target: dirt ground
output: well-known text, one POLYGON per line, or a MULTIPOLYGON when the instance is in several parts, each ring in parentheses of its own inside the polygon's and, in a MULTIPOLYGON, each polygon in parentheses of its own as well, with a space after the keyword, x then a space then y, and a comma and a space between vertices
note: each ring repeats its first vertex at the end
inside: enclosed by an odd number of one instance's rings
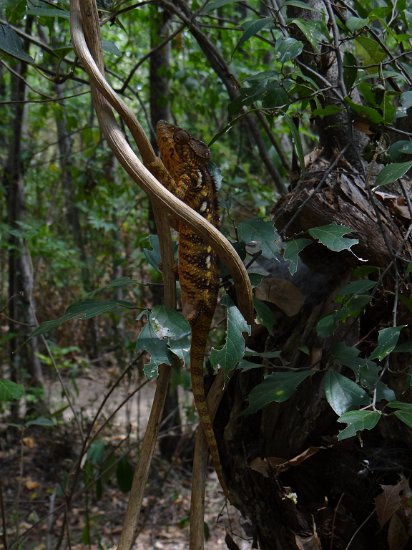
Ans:
MULTIPOLYGON (((50 380, 47 386, 46 399, 49 410, 54 411, 54 425, 36 425, 46 421, 37 419, 35 424, 14 427, 4 420, 0 425, 0 463, 1 491, 5 518, 1 523, 0 548, 30 550, 48 550, 60 548, 104 550, 115 549, 119 539, 128 497, 124 485, 130 480, 137 457, 136 450, 143 437, 154 393, 154 382, 145 385, 131 398, 117 410, 127 396, 145 381, 136 373, 119 384, 106 401, 98 417, 94 418, 98 409, 108 393, 118 374, 116 369, 103 369, 95 367, 83 371, 72 380, 68 376, 63 379, 65 390, 59 380, 50 380), (100 429, 93 448, 82 461, 72 498, 68 501, 67 496, 79 458, 82 438, 90 427, 94 435, 100 429)), ((188 420, 194 417, 189 395, 185 393, 181 399, 182 418, 187 420, 183 427, 186 444, 185 459, 178 458, 173 464, 162 459, 158 450, 154 457, 142 511, 136 550, 157 549, 179 550, 188 548, 190 495, 190 457, 192 447, 194 424, 188 420)), ((240 550, 251 549, 251 539, 245 536, 239 511, 226 504, 215 474, 211 469, 207 486, 205 527, 207 535, 206 550, 227 549, 225 538, 228 533, 240 550)))

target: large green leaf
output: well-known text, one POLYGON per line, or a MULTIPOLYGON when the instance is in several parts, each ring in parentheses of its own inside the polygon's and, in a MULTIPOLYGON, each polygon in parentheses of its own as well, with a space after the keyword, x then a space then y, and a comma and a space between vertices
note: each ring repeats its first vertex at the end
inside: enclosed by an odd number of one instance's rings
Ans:
POLYGON ((359 240, 355 239, 345 238, 344 235, 353 231, 352 229, 343 225, 333 223, 323 226, 312 228, 308 231, 310 235, 332 251, 339 252, 345 250, 350 250, 353 245, 358 244, 359 240))
POLYGON ((219 349, 212 348, 210 356, 210 360, 213 366, 222 368, 226 374, 235 368, 238 363, 243 357, 245 350, 245 341, 242 333, 250 334, 250 327, 247 323, 238 309, 230 300, 226 295, 221 303, 227 307, 227 327, 226 340, 224 346, 219 349))
POLYGON ((245 415, 251 414, 261 409, 268 404, 275 402, 280 403, 286 401, 294 394, 298 386, 307 378, 312 375, 312 370, 305 370, 296 372, 277 372, 267 376, 262 383, 253 388, 248 397, 249 401, 249 406, 241 413, 245 415))
POLYGON ((354 411, 349 411, 343 414, 338 418, 338 422, 348 424, 348 426, 343 430, 339 432, 338 439, 341 440, 356 436, 357 432, 364 430, 364 429, 371 430, 376 426, 381 416, 380 411, 362 410, 358 410, 354 411))
POLYGON ((370 399, 367 393, 357 384, 348 378, 333 370, 329 370, 325 375, 324 380, 325 395, 328 402, 337 415, 341 415, 350 409, 361 406, 364 406, 370 403, 370 399))

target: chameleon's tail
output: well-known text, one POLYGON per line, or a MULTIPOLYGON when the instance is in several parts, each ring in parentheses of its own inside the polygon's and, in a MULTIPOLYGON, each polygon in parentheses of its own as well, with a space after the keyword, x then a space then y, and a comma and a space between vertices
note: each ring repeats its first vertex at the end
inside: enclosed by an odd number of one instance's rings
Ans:
POLYGON ((192 345, 190 355, 190 366, 192 389, 195 405, 197 409, 201 426, 203 430, 212 459, 218 478, 226 497, 230 500, 230 495, 224 477, 217 442, 208 408, 204 386, 203 365, 204 356, 210 324, 210 319, 204 319, 201 314, 192 327, 192 345))

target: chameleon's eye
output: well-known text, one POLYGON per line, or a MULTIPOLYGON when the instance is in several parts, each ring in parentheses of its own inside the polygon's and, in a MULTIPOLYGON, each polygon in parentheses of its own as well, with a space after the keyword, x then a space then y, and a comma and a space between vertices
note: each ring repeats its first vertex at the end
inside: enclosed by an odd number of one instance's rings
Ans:
POLYGON ((173 137, 176 142, 181 144, 185 144, 189 142, 190 137, 188 133, 185 130, 181 129, 177 129, 174 134, 173 137))

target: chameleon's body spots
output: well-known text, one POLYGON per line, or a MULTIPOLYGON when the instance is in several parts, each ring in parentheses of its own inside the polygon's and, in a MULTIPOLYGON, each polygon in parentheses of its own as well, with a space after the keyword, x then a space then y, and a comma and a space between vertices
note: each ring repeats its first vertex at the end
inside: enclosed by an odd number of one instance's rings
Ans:
MULTIPOLYGON (((228 494, 223 476, 217 444, 205 397, 203 374, 203 362, 209 330, 217 302, 219 283, 219 274, 218 259, 211 246, 187 225, 179 221, 179 276, 183 313, 190 322, 192 330, 192 342, 190 356, 190 368, 194 399, 216 471, 225 493, 228 494)), ((190 136, 186 131, 161 120, 157 125, 157 139, 162 161, 174 181, 168 189, 215 226, 219 226, 217 198, 215 183, 208 169, 210 152, 206 144, 190 136)))

